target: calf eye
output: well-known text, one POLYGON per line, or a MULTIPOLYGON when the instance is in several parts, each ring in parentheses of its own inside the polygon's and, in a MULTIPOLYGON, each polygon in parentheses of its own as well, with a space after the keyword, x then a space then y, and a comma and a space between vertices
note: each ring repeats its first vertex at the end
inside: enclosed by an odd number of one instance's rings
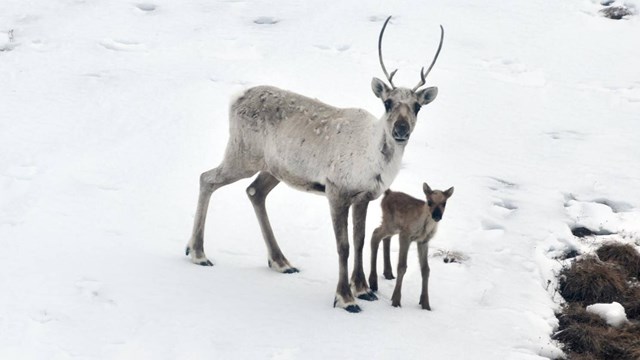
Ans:
POLYGON ((414 114, 415 112, 416 116, 421 108, 421 105, 420 104, 416 102, 414 105, 414 114))
POLYGON ((433 201, 429 200, 428 201, 428 206, 431 207, 433 206, 433 201))
POLYGON ((387 112, 389 112, 391 109, 393 104, 392 100, 388 99, 384 101, 384 105, 387 112))

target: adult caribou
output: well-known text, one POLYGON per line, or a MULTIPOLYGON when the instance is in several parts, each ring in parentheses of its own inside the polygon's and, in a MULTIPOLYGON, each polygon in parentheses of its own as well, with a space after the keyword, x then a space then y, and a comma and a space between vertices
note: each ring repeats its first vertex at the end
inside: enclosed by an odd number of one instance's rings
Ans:
POLYGON ((362 256, 365 234, 365 222, 368 202, 377 198, 388 188, 398 173, 404 149, 415 126, 418 112, 422 106, 434 101, 438 92, 437 87, 419 88, 426 84, 425 78, 434 66, 442 46, 444 31, 442 27, 438 49, 427 71, 421 70, 421 81, 412 89, 397 87, 392 82, 397 69, 388 74, 382 58, 381 41, 390 16, 382 27, 378 41, 379 62, 390 86, 374 77, 371 84, 373 92, 384 103, 385 113, 379 120, 363 109, 333 107, 316 100, 273 87, 259 86, 247 90, 231 103, 229 115, 230 133, 224 158, 219 166, 200 175, 200 190, 192 235, 185 252, 195 264, 213 266, 205 255, 203 244, 204 229, 210 198, 214 191, 238 180, 259 174, 246 190, 254 208, 268 251, 268 265, 281 273, 299 272, 288 261, 280 249, 273 234, 265 207, 265 199, 269 192, 282 181, 293 187, 304 191, 322 194, 328 198, 339 257, 339 277, 334 304, 351 312, 360 312, 353 296, 369 301, 378 299, 369 288, 364 274, 362 256), (355 253, 354 268, 350 285, 348 277, 349 242, 348 237, 348 217, 350 206, 353 212, 353 232, 355 253))

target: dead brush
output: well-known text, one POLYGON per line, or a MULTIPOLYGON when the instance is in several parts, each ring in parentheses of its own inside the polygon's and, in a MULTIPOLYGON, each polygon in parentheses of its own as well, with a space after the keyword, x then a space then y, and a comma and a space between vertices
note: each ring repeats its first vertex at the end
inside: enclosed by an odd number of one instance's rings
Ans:
POLYGON ((623 299, 620 303, 625 309, 626 314, 628 319, 640 321, 640 284, 635 284, 634 286, 630 286, 625 295, 623 299))
POLYGON ((584 306, 575 303, 571 303, 564 306, 558 317, 559 321, 559 330, 553 335, 553 339, 562 342, 569 359, 598 359, 635 360, 640 359, 640 325, 631 323, 618 328, 610 327, 600 316, 587 312, 584 306))
POLYGON ((629 244, 624 244, 611 242, 603 245, 596 250, 596 252, 600 260, 614 263, 620 266, 628 275, 631 280, 636 280, 640 279, 640 254, 635 248, 635 247, 629 244))
POLYGON ((627 290, 626 276, 618 266, 609 263, 603 262, 593 256, 589 256, 575 261, 570 266, 564 268, 560 271, 559 292, 567 302, 579 302, 585 305, 597 303, 609 303, 613 301, 620 301, 627 290))

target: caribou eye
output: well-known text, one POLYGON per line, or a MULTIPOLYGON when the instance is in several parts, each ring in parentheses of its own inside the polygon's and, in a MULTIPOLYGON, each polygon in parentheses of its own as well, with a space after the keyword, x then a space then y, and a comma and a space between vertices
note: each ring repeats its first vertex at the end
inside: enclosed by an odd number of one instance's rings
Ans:
POLYGON ((433 206, 433 201, 429 200, 428 201, 428 206, 431 207, 433 206))
POLYGON ((421 108, 421 105, 420 104, 416 102, 414 105, 414 114, 415 112, 416 116, 421 108))
POLYGON ((391 109, 393 104, 392 100, 388 99, 384 101, 384 105, 387 112, 389 112, 391 109))

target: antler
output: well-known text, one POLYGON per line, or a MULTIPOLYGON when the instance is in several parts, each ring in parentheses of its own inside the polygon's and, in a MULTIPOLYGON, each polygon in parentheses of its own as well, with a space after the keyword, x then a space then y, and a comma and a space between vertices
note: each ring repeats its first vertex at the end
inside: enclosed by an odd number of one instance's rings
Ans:
POLYGON ((391 17, 390 15, 386 20, 381 30, 379 37, 378 46, 379 58, 380 64, 384 73, 388 80, 392 88, 396 88, 392 81, 393 77, 397 71, 398 69, 395 70, 391 72, 390 76, 387 71, 383 62, 382 55, 382 40, 384 32, 388 22, 390 21, 391 17))
POLYGON ((424 67, 422 67, 421 72, 421 80, 416 87, 415 87, 411 90, 415 92, 415 91, 426 83, 426 77, 432 69, 438 57, 442 47, 444 34, 444 30, 441 24, 440 27, 441 31, 440 42, 437 51, 433 60, 431 64, 427 70, 425 74, 424 69, 424 67))

